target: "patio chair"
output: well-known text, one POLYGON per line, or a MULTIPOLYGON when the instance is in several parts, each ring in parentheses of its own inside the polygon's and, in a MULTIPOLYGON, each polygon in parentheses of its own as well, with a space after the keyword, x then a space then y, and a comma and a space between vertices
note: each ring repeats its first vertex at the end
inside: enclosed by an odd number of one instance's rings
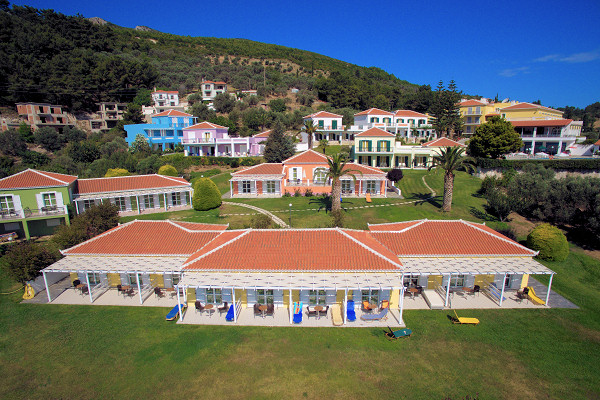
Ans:
POLYGON ((162 291, 159 287, 155 287, 154 289, 154 293, 156 297, 160 298, 164 297, 164 293, 162 291))
POLYGON ((262 311, 259 309, 260 305, 259 303, 255 303, 253 308, 254 312, 254 316, 255 318, 257 314, 258 315, 262 316, 262 311))
POLYGON ((325 305, 327 306, 324 306, 323 310, 318 312, 318 314, 323 315, 327 318, 328 318, 328 315, 329 305, 325 305))
POLYGON ((274 317, 275 308, 273 303, 269 303, 271 304, 267 304, 267 308, 266 313, 268 315, 272 315, 274 317))
POLYGON ((362 304, 362 310, 366 312, 371 312, 373 309, 369 303, 368 301, 363 301, 362 304))
POLYGON ((384 331, 386 337, 390 340, 396 340, 400 338, 409 337, 409 339, 412 334, 412 330, 410 329, 402 329, 394 331, 393 332, 389 326, 388 327, 388 331, 384 331))
POLYGON ((355 301, 351 300, 347 302, 347 321, 348 321, 352 322, 356 320, 356 316, 354 308, 354 302, 355 301))
POLYGON ((459 317, 455 310, 453 310, 456 317, 457 318, 452 318, 453 323, 458 324, 466 324, 477 325, 481 322, 476 318, 464 317, 459 317))
POLYGON ((224 312, 228 312, 229 307, 227 302, 224 302, 223 305, 224 306, 218 307, 218 312, 219 310, 220 315, 224 312))
POLYGON ((132 297, 136 294, 135 293, 133 288, 132 288, 128 289, 128 290, 124 292, 124 294, 130 297, 132 297))
POLYGON ((77 280, 74 280, 72 284, 74 288, 75 287, 79 285, 80 283, 81 285, 81 281, 79 279, 75 279, 77 280))
POLYGON ((479 295, 481 289, 479 285, 474 285, 473 289, 473 293, 479 295))
POLYGON ((299 303, 294 303, 293 308, 293 323, 298 324, 302 322, 302 318, 303 316, 302 312, 303 304, 302 302, 297 302, 299 303))
POLYGON ((383 300, 381 303, 380 308, 379 306, 379 311, 383 311, 381 310, 385 309, 389 308, 389 301, 387 300, 383 300))
POLYGON ((89 293, 89 289, 88 286, 85 286, 81 287, 81 294, 82 296, 87 294, 89 293))
POLYGON ((361 319, 365 321, 375 321, 386 320, 389 309, 388 307, 377 314, 365 314, 361 315, 361 319))
POLYGON ((122 285, 120 284, 119 283, 116 287, 119 295, 120 293, 121 295, 122 289, 122 285))
POLYGON ((310 307, 312 306, 307 306, 307 313, 308 317, 314 316, 316 317, 318 313, 317 312, 317 311, 312 308, 310 307))
POLYGON ((197 313, 198 311, 202 312, 203 311, 205 307, 204 306, 200 301, 196 301, 195 304, 195 308, 197 313))

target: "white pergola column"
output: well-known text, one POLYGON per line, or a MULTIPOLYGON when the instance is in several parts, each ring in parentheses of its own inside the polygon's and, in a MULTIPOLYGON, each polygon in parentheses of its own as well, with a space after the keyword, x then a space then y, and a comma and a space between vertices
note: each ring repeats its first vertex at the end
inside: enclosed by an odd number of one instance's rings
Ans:
POLYGON ((48 282, 47 284, 46 272, 44 271, 42 271, 44 281, 47 294, 49 304, 52 301, 49 289, 48 282))
POLYGON ((181 321, 183 317, 182 312, 180 297, 179 290, 179 286, 177 285, 175 285, 175 289, 177 294, 178 307, 179 311, 180 321, 181 321))
POLYGON ((136 195, 137 203, 137 208, 138 214, 141 214, 141 206, 140 199, 139 195, 136 195))
POLYGON ((93 303, 93 299, 92 292, 89 279, 89 271, 85 271, 87 285, 89 297, 90 298, 90 302, 93 303))
POLYGON ((445 307, 449 306, 448 305, 449 296, 450 288, 450 283, 452 274, 448 275, 448 280, 446 290, 445 303, 445 307))
POLYGON ((289 313, 290 317, 289 319, 291 325, 293 322, 293 308, 292 291, 290 287, 289 292, 289 313))
POLYGON ((343 324, 345 325, 347 322, 347 309, 348 311, 347 300, 348 291, 347 287, 344 291, 345 295, 344 293, 343 311, 343 324))
POLYGON ((551 288, 553 278, 554 274, 551 274, 550 277, 548 287, 548 289, 545 301, 546 304, 544 305, 548 306, 548 304, 551 288))
POLYGON ((504 272, 503 278, 501 292, 499 300, 499 306, 501 307, 502 305, 504 294, 506 283, 506 278, 507 274, 505 273, 504 272))
POLYGON ((76 201, 74 201, 76 209, 76 214, 79 214, 79 210, 78 201, 74 200, 76 201))
POLYGON ((167 198, 167 194, 165 193, 163 193, 164 203, 165 211, 169 210, 168 209, 167 198))
POLYGON ((234 314, 233 312, 234 319, 234 323, 238 322, 237 321, 237 309, 235 295, 235 288, 231 287, 232 295, 233 308, 234 314))
POLYGON ((403 324, 403 314, 404 298, 406 287, 405 289, 404 285, 400 288, 399 315, 400 323, 403 324))
POLYGON ((230 183, 230 197, 233 197, 233 194, 232 181, 228 182, 230 183))
POLYGON ((140 304, 143 304, 142 296, 141 291, 140 281, 139 276, 139 274, 136 270, 136 279, 140 304))

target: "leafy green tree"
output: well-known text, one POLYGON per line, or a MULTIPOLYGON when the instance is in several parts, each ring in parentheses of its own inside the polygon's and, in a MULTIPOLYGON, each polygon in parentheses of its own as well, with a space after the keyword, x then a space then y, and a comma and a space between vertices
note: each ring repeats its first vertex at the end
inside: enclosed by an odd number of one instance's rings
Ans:
POLYGON ((355 173, 360 173, 360 171, 346 168, 348 161, 344 153, 337 153, 327 159, 329 168, 326 174, 326 178, 331 179, 332 195, 332 204, 331 213, 337 213, 341 212, 341 192, 342 188, 341 183, 341 178, 345 176, 349 176, 353 178, 354 182, 356 182, 356 177, 355 173))
POLYGON ((472 160, 463 156, 465 150, 460 147, 449 147, 445 148, 441 148, 439 153, 432 158, 432 164, 429 168, 429 170, 436 169, 444 170, 444 188, 442 210, 448 213, 451 209, 455 174, 455 172, 459 170, 465 170, 468 172, 476 170, 472 161, 472 160))
POLYGON ((138 89, 136 95, 132 101, 131 103, 132 103, 139 106, 149 106, 152 104, 152 100, 151 95, 152 91, 148 89, 143 88, 139 88, 141 89, 138 89))
POLYGON ((234 108, 236 104, 236 99, 227 93, 221 93, 216 95, 213 101, 213 105, 216 111, 220 113, 230 113, 234 108))
POLYGON ((147 139, 141 134, 137 134, 136 137, 132 143, 130 147, 130 151, 135 154, 137 153, 139 154, 146 155, 151 153, 151 148, 149 144, 147 139))
POLYGON ((267 125, 271 122, 271 118, 265 110, 261 108, 252 108, 245 111, 243 115, 243 121, 245 125, 251 129, 255 130, 264 130, 267 125))
POLYGON ((478 126, 468 144, 468 151, 471 156, 478 157, 486 157, 497 158, 502 155, 517 151, 522 145, 522 141, 519 134, 515 130, 512 124, 503 118, 497 116, 493 116, 484 124, 478 126))
POLYGON ((85 141, 83 142, 73 142, 69 144, 67 151, 70 157, 76 162, 90 163, 101 157, 101 153, 96 144, 90 141, 85 141))
POLYGON ((325 154, 326 154, 326 149, 329 145, 329 141, 326 139, 321 139, 319 142, 319 146, 322 150, 322 153, 325 154))
POLYGON ((27 149, 27 146, 20 133, 13 129, 9 129, 3 132, 0 132, 0 151, 3 155, 10 156, 18 156, 24 154, 27 149))
POLYGON ((158 175, 171 176, 175 177, 178 176, 178 172, 176 168, 174 166, 167 164, 165 164, 158 169, 158 175))
POLYGON ((83 131, 79 129, 72 127, 65 127, 62 133, 65 143, 78 142, 79 142, 83 141, 87 139, 87 134, 83 131))
POLYGON ((282 113, 286 111, 287 109, 286 103, 285 103, 284 99, 274 99, 269 102, 269 108, 274 112, 278 112, 282 113))
POLYGON ((123 115, 124 124, 130 123, 133 124, 140 124, 144 122, 144 116, 142 112, 142 106, 134 103, 128 103, 126 112, 123 115))
POLYGON ((215 183, 209 178, 198 178, 194 183, 194 192, 192 202, 193 207, 195 210, 202 211, 213 209, 219 207, 222 203, 221 194, 215 183))
POLYGON ((14 165, 14 161, 12 157, 2 156, 0 156, 0 179, 8 176, 11 175, 12 169, 14 165))
POLYGON ((111 168, 113 169, 108 169, 104 177, 113 177, 128 176, 132 174, 127 170, 122 168, 111 168))
POLYGON ((38 169, 42 166, 47 164, 50 162, 50 158, 46 155, 35 151, 26 151, 23 155, 21 159, 23 165, 29 168, 38 169))
POLYGON ((455 134, 461 130, 462 130, 462 119, 460 115, 458 104, 460 97, 460 93, 457 89, 455 82, 452 80, 449 84, 447 90, 444 86, 443 81, 439 82, 435 92, 433 104, 431 108, 430 113, 434 119, 433 126, 435 130, 439 133, 449 137, 452 137, 451 131, 455 134))
POLYGON ((207 121, 216 117, 216 112, 210 109, 206 104, 199 102, 192 104, 187 111, 194 116, 198 117, 199 121, 207 121))
POLYGON ((389 109, 390 105, 390 101, 389 100, 385 95, 381 94, 379 94, 374 98, 372 103, 372 107, 380 109, 385 110, 389 109))
POLYGON ((34 143, 34 136, 30 126, 26 123, 25 122, 21 122, 19 126, 18 131, 21 137, 21 139, 27 143, 34 143))
POLYGON ((53 152, 61 149, 65 145, 64 137, 58 133, 55 129, 48 127, 43 127, 35 130, 34 137, 35 143, 39 145, 46 150, 53 152))
POLYGON ((40 275, 40 271, 52 264, 61 258, 60 254, 49 246, 36 243, 32 241, 24 241, 26 242, 16 243, 11 245, 10 249, 4 258, 9 274, 19 283, 24 284, 28 281, 33 280, 40 275))
POLYGON ((290 138, 284 134, 283 126, 279 123, 277 123, 268 137, 266 142, 263 156, 264 156, 266 162, 271 163, 279 163, 295 154, 295 147, 290 138))
POLYGON ((486 207, 487 211, 494 215, 498 217, 501 222, 504 222, 513 210, 513 203, 512 199, 508 196, 507 192, 500 187, 492 187, 486 191, 485 196, 487 203, 486 207))
POLYGON ((304 129, 306 133, 308 136, 308 149, 312 149, 313 147, 313 140, 314 136, 318 131, 319 126, 314 124, 312 120, 310 119, 309 119, 305 121, 304 125, 304 129))
POLYGON ((152 174, 157 172, 160 167, 163 163, 162 159, 158 154, 153 154, 139 161, 136 167, 136 172, 142 174, 152 174))
POLYGON ((539 251, 538 257, 545 260, 558 261, 564 261, 567 257, 569 253, 569 244, 564 234, 556 227, 546 223, 544 223, 534 228, 527 238, 527 246, 533 250, 539 251))

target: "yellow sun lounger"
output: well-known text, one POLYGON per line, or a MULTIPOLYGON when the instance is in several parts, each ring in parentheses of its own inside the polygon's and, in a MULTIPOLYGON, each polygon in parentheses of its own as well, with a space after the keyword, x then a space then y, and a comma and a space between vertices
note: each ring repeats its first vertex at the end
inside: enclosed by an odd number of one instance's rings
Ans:
POLYGON ((366 193, 366 201, 367 203, 371 203, 372 202, 370 193, 366 193))
POLYGON ((331 313, 334 327, 335 326, 339 326, 343 325, 343 321, 341 308, 340 305, 336 304, 332 306, 332 311, 331 313))
POLYGON ((476 318, 459 317, 456 312, 457 311, 453 310, 455 315, 456 315, 456 320, 452 322, 462 324, 472 324, 476 325, 480 323, 480 321, 476 318))
POLYGON ((544 305, 546 304, 544 300, 543 300, 537 296, 533 287, 528 287, 529 290, 527 295, 530 301, 531 301, 535 304, 540 305, 544 305))

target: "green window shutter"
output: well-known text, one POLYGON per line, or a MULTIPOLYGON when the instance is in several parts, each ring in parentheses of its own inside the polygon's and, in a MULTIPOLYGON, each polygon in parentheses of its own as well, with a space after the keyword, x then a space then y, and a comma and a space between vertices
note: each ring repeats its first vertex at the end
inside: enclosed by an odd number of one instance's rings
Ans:
POLYGON ((332 129, 337 129, 337 120, 332 120, 332 129))

